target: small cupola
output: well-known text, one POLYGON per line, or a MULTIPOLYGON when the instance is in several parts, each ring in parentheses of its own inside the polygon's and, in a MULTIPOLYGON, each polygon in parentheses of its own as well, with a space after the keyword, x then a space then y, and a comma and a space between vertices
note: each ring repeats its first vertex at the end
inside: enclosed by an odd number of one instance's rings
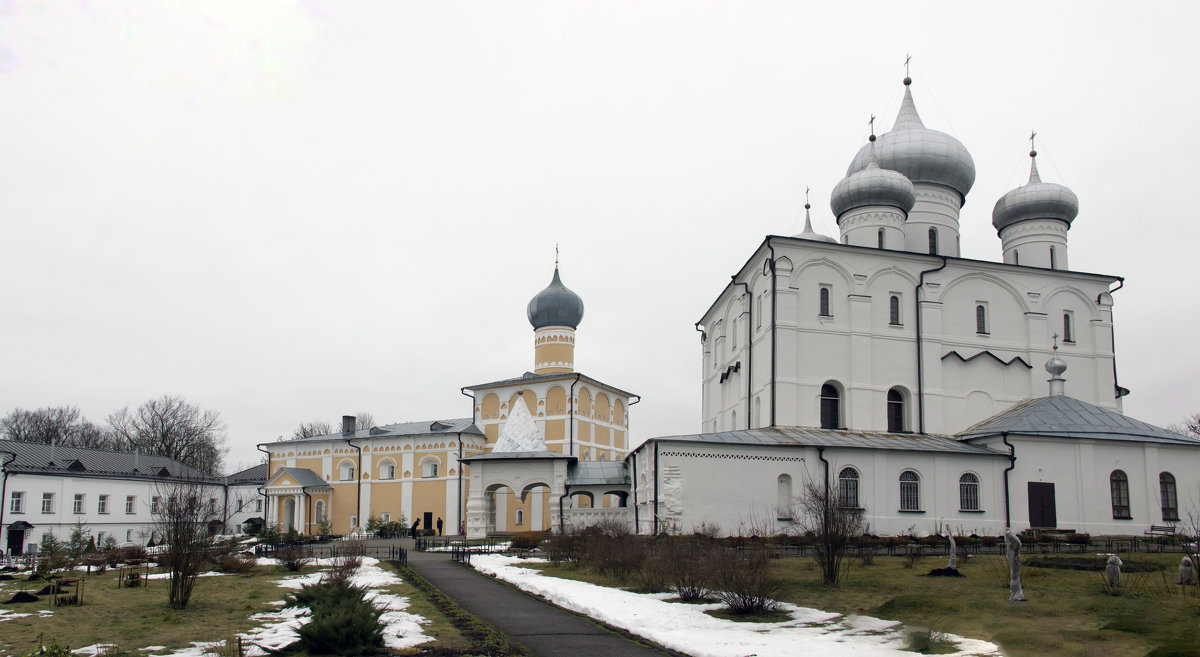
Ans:
MULTIPOLYGON (((1029 180, 1025 185, 1010 191, 1000 198, 994 206, 992 222, 1002 242, 1003 258, 1005 263, 1054 269, 1067 269, 1067 233, 1079 211, 1079 201, 1073 191, 1063 185, 1041 181, 1036 160, 1038 150, 1031 148, 1029 155, 1031 159, 1029 180)), ((1032 145, 1037 133, 1031 133, 1030 140, 1032 145)))
POLYGON ((869 136, 868 157, 865 167, 850 174, 839 182, 832 191, 830 205, 839 225, 843 244, 900 250, 905 246, 904 227, 909 213, 916 201, 915 189, 911 181, 900 172, 881 167, 875 151, 876 135, 869 136))
POLYGON ((1046 363, 1044 367, 1051 377, 1048 381, 1049 385, 1049 396, 1065 396, 1065 380, 1062 376, 1067 369, 1067 364, 1058 354, 1057 335, 1055 339, 1052 349, 1052 356, 1046 363))
POLYGON ((535 349, 535 374, 565 373, 574 371, 575 332, 584 315, 584 305, 580 296, 566 287, 561 280, 556 256, 554 273, 550 284, 531 299, 527 307, 527 317, 534 329, 535 349))
POLYGON ((805 217, 803 231, 799 234, 794 235, 795 238, 813 241, 831 243, 837 243, 837 240, 832 237, 813 231, 810 211, 811 205, 808 200, 808 190, 806 187, 806 201, 804 205, 805 217))

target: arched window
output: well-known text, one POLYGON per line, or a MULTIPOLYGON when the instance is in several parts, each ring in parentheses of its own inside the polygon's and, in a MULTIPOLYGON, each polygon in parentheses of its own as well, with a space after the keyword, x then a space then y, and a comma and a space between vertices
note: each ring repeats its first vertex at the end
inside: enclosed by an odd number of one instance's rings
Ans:
POLYGON ((1159 477, 1162 518, 1165 521, 1179 521, 1177 498, 1176 482, 1173 475, 1168 472, 1162 472, 1159 477))
POLYGON ((819 315, 823 317, 827 317, 831 316, 830 309, 830 289, 827 287, 821 287, 819 291, 819 315))
POLYGON ((845 467, 839 472, 838 479, 838 500, 840 507, 856 509, 860 508, 859 495, 859 489, 860 479, 858 471, 851 467, 845 467))
POLYGON ((987 315, 986 307, 982 304, 978 304, 976 307, 976 321, 977 333, 982 334, 988 334, 987 315))
POLYGON ((422 476, 426 478, 433 478, 438 476, 439 465, 437 461, 432 459, 422 462, 422 476))
POLYGON ((825 383, 821 388, 820 409, 820 416, 821 428, 826 429, 836 429, 840 427, 840 393, 837 387, 829 383, 825 383))
POLYGON ((1116 519, 1131 519, 1128 476, 1122 470, 1114 470, 1110 476, 1110 484, 1113 518, 1116 519))
POLYGON ((517 509, 515 512, 515 525, 524 525, 524 511, 521 509, 517 509))
POLYGON ((317 500, 314 506, 314 518, 317 523, 321 523, 325 521, 325 505, 324 501, 317 500))
POLYGON ((978 476, 972 473, 965 473, 959 478, 960 510, 965 511, 981 511, 980 498, 980 485, 978 476))
POLYGON ((777 517, 780 519, 790 520, 793 516, 792 511, 793 502, 792 479, 790 475, 786 474, 780 474, 777 479, 777 517))
POLYGON ((395 464, 391 461, 383 463, 380 467, 380 479, 395 479, 395 464))
POLYGON ((1056 250, 1054 246, 1050 246, 1050 269, 1056 269, 1056 250))
POLYGON ((889 301, 889 324, 895 326, 901 325, 900 304, 899 296, 895 295, 891 295, 889 301))
POLYGON ((894 433, 903 432, 905 429, 905 405, 903 392, 896 388, 891 388, 887 394, 887 405, 886 414, 888 431, 894 433))
POLYGON ((883 228, 879 228, 877 234, 877 238, 878 248, 883 249, 885 246, 885 231, 883 228))
POLYGON ((353 480, 355 476, 355 470, 354 465, 348 462, 343 462, 340 467, 340 480, 345 481, 353 480))
POLYGON ((1073 324, 1071 313, 1068 311, 1063 313, 1063 341, 1067 343, 1074 343, 1073 324))
POLYGON ((899 478, 900 492, 900 511, 920 511, 920 477, 916 472, 909 470, 902 472, 899 478))
POLYGON ((929 253, 934 255, 938 254, 938 233, 936 227, 930 227, 928 232, 929 242, 929 253))

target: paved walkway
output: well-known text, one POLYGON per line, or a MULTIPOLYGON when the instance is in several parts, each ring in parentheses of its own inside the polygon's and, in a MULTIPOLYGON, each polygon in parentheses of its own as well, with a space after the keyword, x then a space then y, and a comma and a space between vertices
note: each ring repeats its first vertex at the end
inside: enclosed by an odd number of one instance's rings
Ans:
POLYGON ((638 643, 597 624, 589 619, 564 610, 507 584, 486 576, 452 561, 447 553, 420 552, 410 549, 407 563, 419 575, 466 610, 509 636, 540 657, 660 657, 679 654, 638 643))

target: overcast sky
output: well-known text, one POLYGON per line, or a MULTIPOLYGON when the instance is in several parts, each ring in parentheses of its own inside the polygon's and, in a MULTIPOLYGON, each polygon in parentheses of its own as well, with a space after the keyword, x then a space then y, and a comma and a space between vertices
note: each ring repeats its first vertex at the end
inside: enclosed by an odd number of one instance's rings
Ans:
POLYGON ((828 195, 865 139, 871 113, 889 130, 901 100, 904 55, 913 54, 914 97, 926 125, 958 137, 974 156, 978 175, 962 213, 962 255, 998 261, 1001 246, 989 219, 995 200, 1028 177, 1028 133, 1037 128, 1042 178, 1071 186, 1082 205, 1069 237, 1072 269, 1126 276, 1115 307, 1118 366, 1128 414, 1161 425, 1200 410, 1195 390, 1198 347, 1196 175, 1200 3, 639 2, 0 2, 0 410, 74 404, 92 419, 166 393, 219 411, 229 425, 228 469, 258 461, 254 444, 289 435, 298 423, 370 410, 379 423, 467 416, 462 386, 520 375, 533 366, 526 302, 550 281, 556 242, 561 246, 563 279, 587 304, 577 338, 576 367, 589 375, 644 396, 632 410, 633 439, 699 430, 700 346, 693 324, 765 235, 799 233, 805 186, 811 186, 816 230, 836 235, 828 195))

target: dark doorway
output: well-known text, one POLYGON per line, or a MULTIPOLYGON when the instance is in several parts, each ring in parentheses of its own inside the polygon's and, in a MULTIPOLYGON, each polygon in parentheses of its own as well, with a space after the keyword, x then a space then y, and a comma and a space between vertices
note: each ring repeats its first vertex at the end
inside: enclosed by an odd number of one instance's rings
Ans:
POLYGON ((23 555, 24 551, 24 541, 28 530, 34 526, 22 520, 10 524, 7 528, 7 554, 11 556, 23 555))
POLYGON ((1054 483, 1028 482, 1029 520, 1032 528, 1056 528, 1056 515, 1054 483))
POLYGON ((434 527, 433 512, 424 512, 422 522, 422 528, 428 530, 432 529, 436 531, 436 528, 434 527))

